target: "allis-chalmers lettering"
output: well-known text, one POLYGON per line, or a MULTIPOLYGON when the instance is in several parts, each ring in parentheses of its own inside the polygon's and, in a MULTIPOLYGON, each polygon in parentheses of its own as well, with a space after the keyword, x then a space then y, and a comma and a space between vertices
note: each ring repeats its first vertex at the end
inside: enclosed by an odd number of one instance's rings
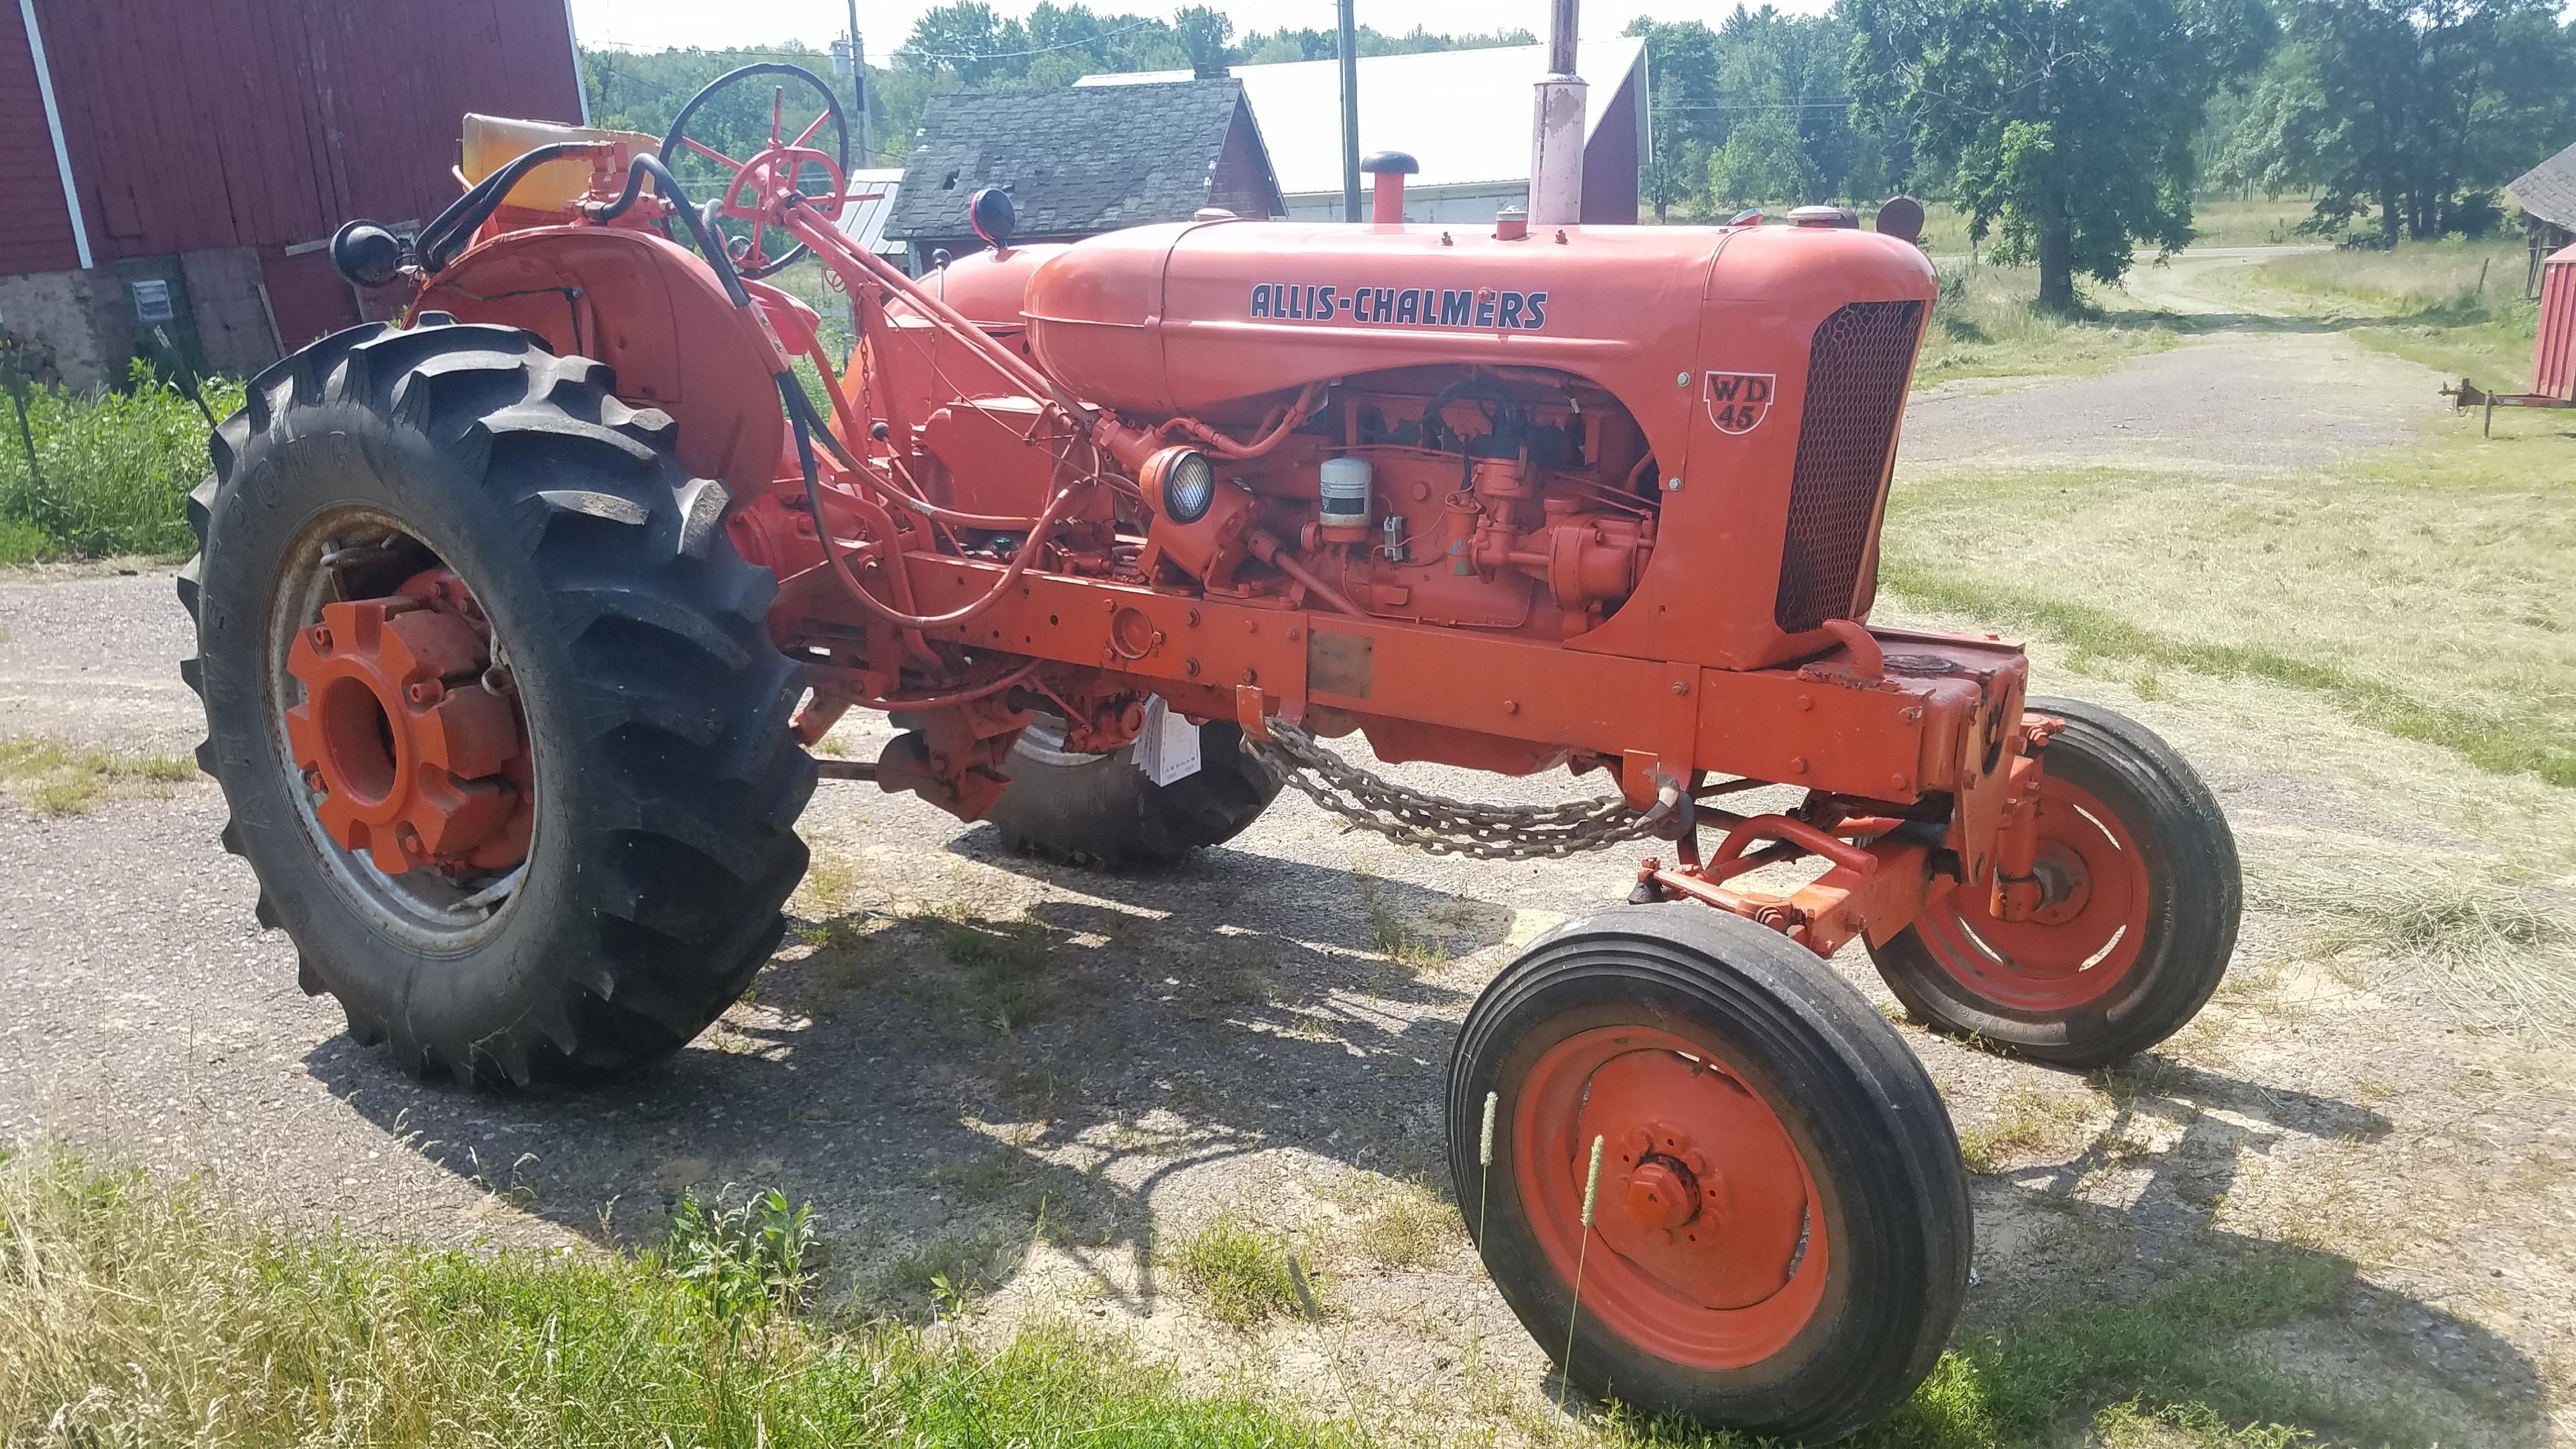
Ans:
POLYGON ((1363 286, 1346 291, 1333 285, 1262 284, 1251 287, 1249 317, 1378 325, 1443 327, 1479 330, 1543 330, 1547 323, 1546 306, 1550 295, 1547 291, 1427 289, 1394 289, 1363 286))

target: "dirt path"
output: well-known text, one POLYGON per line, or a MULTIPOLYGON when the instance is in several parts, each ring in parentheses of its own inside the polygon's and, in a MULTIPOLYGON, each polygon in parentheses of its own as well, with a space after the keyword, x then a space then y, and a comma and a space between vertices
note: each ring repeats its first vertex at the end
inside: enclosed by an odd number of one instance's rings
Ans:
POLYGON ((1907 468, 2150 466, 2226 472, 2288 470, 2323 465, 2348 448, 2400 444, 2421 421, 2445 410, 2431 370, 2358 346, 2336 325, 2247 308, 2232 275, 2283 249, 2243 248, 2193 252, 2135 270, 2125 288, 2134 305, 2174 314, 2198 340, 2083 378, 1971 379, 1948 383, 1918 395, 1909 409, 1902 450, 1907 468))
MULTIPOLYGON (((276 1210, 439 1240, 561 1244, 649 1239, 679 1191, 768 1184, 816 1202, 834 1290, 890 1311, 921 1312, 932 1274, 978 1286, 974 1324, 1046 1311, 1121 1330, 1210 1378, 1230 1374, 1390 1432, 1542 1441, 1589 1433, 1554 1410, 1540 1353, 1500 1304, 1444 1207, 1436 1087, 1455 1024, 1483 982, 1538 928, 1621 897, 1634 864, 1617 855, 1517 866, 1432 859, 1349 834, 1292 796, 1237 842, 1163 877, 1101 877, 998 856, 991 832, 860 785, 825 786, 805 824, 819 867, 793 910, 855 946, 785 948, 746 1001, 667 1068, 620 1088, 502 1098, 410 1083, 343 1037, 337 1008, 298 993, 290 944, 252 923, 249 872, 217 848, 220 795, 202 783, 58 821, 0 810, 0 1139, 63 1138, 178 1172, 204 1167, 276 1210), (1242 1333, 1214 1325, 1168 1283, 1157 1254, 1229 1206, 1295 1235, 1318 1271, 1329 1316, 1242 1333), (1046 945, 1040 1000, 1024 1022, 1002 1032, 916 913, 1031 923, 1046 945)), ((2569 1439, 2576 1367, 2576 1102, 2562 1057, 2463 1031, 2408 998, 2367 996, 2320 974, 2298 949, 2304 925, 2265 890, 2323 842, 2356 853, 2414 849, 2418 801, 2300 767, 2355 747, 2350 721, 2291 692, 2218 683, 2118 705, 2167 733, 2212 779, 2244 844, 2256 897, 2232 984, 2193 1029, 2122 1076, 2085 1080, 1992 1058, 1908 1028, 1977 1152, 1978 1252, 1970 1331, 2074 1301, 2140 1294, 2204 1271, 2287 1265, 2331 1281, 2329 1308, 2244 1343, 2335 1392, 2401 1401, 2451 1443, 2522 1445, 2569 1439)), ((2133 431, 2140 453, 2240 462, 2185 405, 2204 384, 2239 390, 2360 367, 2371 411, 2420 413, 2416 373, 2336 339, 2247 320, 2101 376, 1930 398, 1908 428, 1918 464, 2089 458, 2133 431)), ((174 669, 186 635, 166 577, 0 578, 0 728, 180 752, 197 732, 174 669)), ((2355 438, 2278 415, 2265 432, 2303 433, 2309 459, 2355 438)), ((2073 694, 2103 690, 2038 650, 2042 684, 2073 694)), ((1420 771, 1452 793, 1499 794, 1493 782, 1420 771)), ((1856 951, 1835 964, 1892 1010, 1856 951)))

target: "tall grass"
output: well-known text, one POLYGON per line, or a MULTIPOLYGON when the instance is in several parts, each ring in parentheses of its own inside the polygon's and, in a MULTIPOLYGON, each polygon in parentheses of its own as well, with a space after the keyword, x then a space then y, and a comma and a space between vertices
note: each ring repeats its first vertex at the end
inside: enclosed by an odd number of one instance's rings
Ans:
MULTIPOLYGON (((17 402, 0 393, 0 564, 129 553, 176 556, 193 543, 183 516, 183 498, 207 473, 207 422, 180 390, 137 359, 124 389, 88 392, 38 385, 27 389, 25 435, 21 434, 17 402), (34 468, 29 467, 28 443, 33 442, 34 468)), ((211 379, 202 388, 208 405, 220 417, 241 404, 238 383, 211 379)))
POLYGON ((2038 276, 2035 268, 1997 268, 1948 258, 1940 260, 1939 294, 1917 369, 1918 386, 1958 378, 2089 372, 2178 343, 2181 337, 2166 314, 2121 307, 2104 299, 2120 295, 2085 286, 2085 305, 2071 315, 2055 315, 2037 310, 2038 276))
POLYGON ((2255 277, 2300 310, 2352 322, 2356 340, 2456 376, 2470 376, 2492 390, 2519 391, 2528 381, 2537 322, 2537 304, 2522 297, 2528 256, 2519 242, 2449 240, 2431 243, 2407 243, 2392 250, 2316 252, 2273 259, 2255 269, 2255 277))
POLYGON ((134 1173, 96 1173, 63 1156, 0 1162, 0 1444, 641 1445, 1045 1444, 1270 1446, 1347 1443, 1342 1430, 1281 1415, 1240 1395, 1185 1393, 1171 1374, 1063 1327, 1032 1326, 987 1352, 952 1334, 877 1325, 835 1330, 787 1314, 779 1286, 801 1275, 801 1223, 771 1203, 742 1218, 685 1215, 670 1247, 643 1255, 439 1252, 288 1233, 246 1220, 200 1184, 164 1185, 134 1173))

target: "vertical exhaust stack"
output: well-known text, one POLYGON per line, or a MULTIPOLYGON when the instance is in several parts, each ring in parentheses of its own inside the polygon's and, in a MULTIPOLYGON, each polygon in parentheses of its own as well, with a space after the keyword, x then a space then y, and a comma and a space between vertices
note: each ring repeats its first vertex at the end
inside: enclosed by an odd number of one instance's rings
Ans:
POLYGON ((1549 74, 1535 84, 1534 129, 1528 220, 1534 225, 1566 225, 1581 221, 1583 149, 1588 95, 1586 83, 1575 73, 1577 60, 1578 0, 1553 0, 1549 47, 1549 74))

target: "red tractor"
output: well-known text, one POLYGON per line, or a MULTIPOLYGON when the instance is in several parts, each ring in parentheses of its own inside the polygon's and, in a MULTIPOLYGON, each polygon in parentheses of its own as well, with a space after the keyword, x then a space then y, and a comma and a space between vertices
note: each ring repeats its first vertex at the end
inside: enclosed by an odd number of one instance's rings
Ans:
POLYGON ((1503 1295, 1578 1386, 1719 1425, 1822 1440, 1863 1425, 1906 1396, 1941 1350, 1965 1286, 1972 1225, 1958 1145, 1939 1096, 1899 1035, 1824 959, 1857 938, 1917 1017, 2034 1060, 2089 1067, 2148 1048, 2190 1020, 2222 978, 2239 921, 2239 864, 2220 810, 2188 765, 2143 728, 2095 705, 2025 698, 2026 659, 2013 643, 1869 626, 1882 506, 1934 275, 1901 223, 1877 235, 1830 211, 1725 227, 1404 224, 1401 157, 1381 161, 1374 223, 1309 226, 1211 215, 1059 245, 1012 246, 1004 193, 974 198, 989 249, 912 279, 844 236, 846 129, 819 79, 771 64, 717 83, 763 85, 770 139, 739 158, 690 135, 695 101, 666 138, 470 121, 470 189, 413 240, 353 222, 333 250, 353 282, 413 289, 401 321, 332 334, 263 373, 211 441, 214 474, 190 499, 202 552, 180 575, 232 848, 257 870, 260 919, 296 941, 304 981, 406 1070, 498 1085, 616 1075, 668 1057, 728 1007, 771 956, 808 855, 795 826, 819 773, 806 749, 850 708, 892 712, 902 729, 878 760, 830 767, 989 821, 1016 847, 1105 864, 1161 861, 1241 832, 1287 781, 1399 841, 1485 855, 1546 855, 1651 839, 1630 902, 1551 930, 1497 976, 1466 1017, 1448 1071, 1450 1155, 1469 1229, 1503 1295), (1358 734, 1381 761, 1599 775, 1609 794, 1543 810, 1461 806, 1352 767, 1321 742, 1358 734), (811 307, 761 280, 808 251, 848 306, 854 353, 831 357, 811 307), (715 157, 716 194, 690 198, 671 166, 715 157), (1814 873, 1793 890, 1756 889, 1751 873, 1799 861, 1814 873))

